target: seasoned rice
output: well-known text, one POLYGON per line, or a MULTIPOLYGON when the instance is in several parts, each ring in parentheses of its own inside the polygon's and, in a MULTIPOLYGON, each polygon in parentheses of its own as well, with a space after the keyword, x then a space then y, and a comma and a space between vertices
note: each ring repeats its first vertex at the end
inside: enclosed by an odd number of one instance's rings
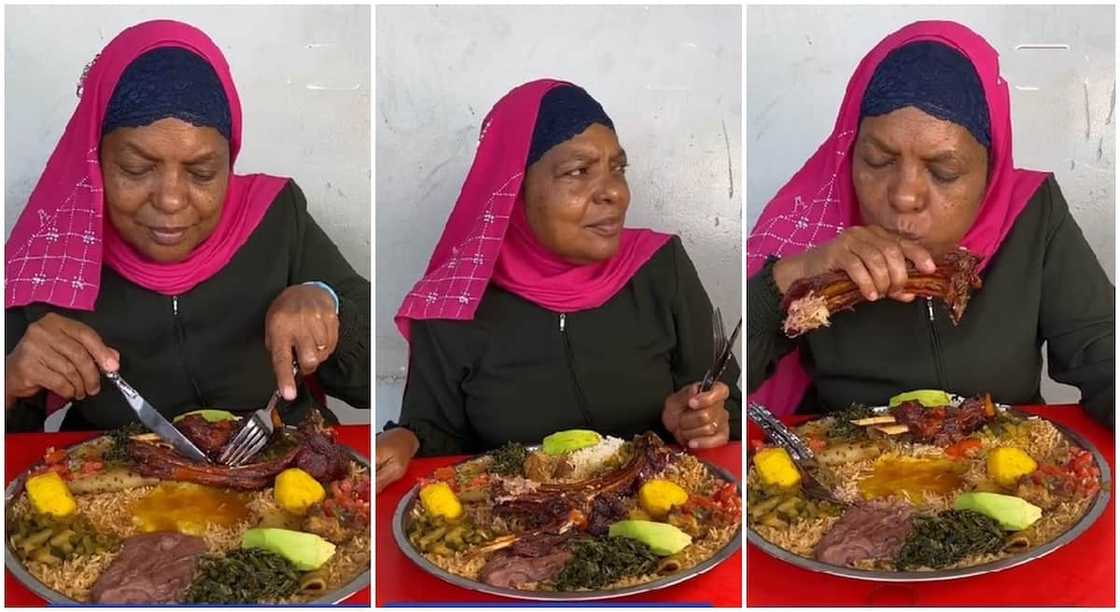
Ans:
MULTIPOLYGON (((29 573, 49 588, 79 602, 88 602, 90 589, 118 553, 108 552, 90 556, 75 557, 55 567, 32 561, 27 562, 25 566, 29 573)), ((133 522, 131 509, 135 503, 154 490, 155 486, 145 486, 125 491, 75 496, 79 514, 86 516, 96 530, 124 538, 139 534, 138 526, 133 522)), ((335 555, 316 572, 324 576, 326 593, 344 586, 370 567, 370 533, 367 528, 343 544, 337 545, 335 555)), ((209 525, 204 533, 200 534, 211 554, 217 554, 238 549, 244 532, 256 525, 256 518, 266 511, 278 512, 272 487, 246 494, 246 504, 254 518, 228 526, 209 525)), ((32 511, 25 494, 19 496, 6 510, 12 518, 32 511)), ((305 603, 318 597, 321 593, 295 594, 281 603, 305 603)), ((367 474, 365 468, 351 462, 350 476, 367 474)))
MULTIPOLYGON (((1018 424, 1008 435, 997 437, 984 430, 974 433, 984 451, 999 447, 1014 447, 1023 450, 1041 463, 1062 465, 1070 458, 1073 448, 1068 439, 1048 421, 1041 419, 1028 419, 1018 424)), ((877 462, 888 457, 938 458, 944 456, 943 450, 937 446, 898 441, 887 437, 888 448, 880 457, 836 465, 822 466, 820 477, 823 484, 831 488, 838 498, 849 503, 864 501, 857 484, 871 474, 877 462)), ((826 516, 808 520, 800 518, 781 528, 760 524, 752 524, 751 528, 767 541, 803 557, 812 558, 814 546, 839 518, 826 516)), ((1078 498, 1061 502, 1058 506, 1048 511, 1031 527, 1018 533, 1029 540, 1031 549, 1049 542, 1067 531, 1080 520, 1093 502, 1093 498, 1078 498)), ((987 478, 985 453, 978 453, 969 460, 968 469, 960 474, 965 488, 971 490, 991 490, 992 484, 987 478)), ((952 509, 955 494, 939 495, 927 492, 918 507, 923 514, 952 509)), ((1008 558, 1023 553, 1005 550, 998 553, 970 556, 944 569, 964 568, 1008 558)), ((831 423, 832 417, 825 417, 796 428, 799 434, 822 435, 831 423)), ((853 565, 859 569, 895 571, 892 561, 879 559, 858 561, 853 565)), ((749 489, 761 487, 753 466, 747 479, 749 489)), ((892 496, 882 499, 906 504, 905 499, 892 496)), ((932 568, 916 568, 920 571, 932 568)))

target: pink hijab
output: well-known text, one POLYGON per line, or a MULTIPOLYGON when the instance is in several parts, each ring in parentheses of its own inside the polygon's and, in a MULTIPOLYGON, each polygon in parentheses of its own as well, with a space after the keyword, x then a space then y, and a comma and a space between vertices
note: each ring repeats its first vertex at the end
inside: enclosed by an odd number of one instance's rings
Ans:
POLYGON ((395 319, 401 334, 408 340, 410 320, 437 319, 472 320, 489 282, 548 310, 567 313, 599 307, 615 295, 671 236, 642 229, 624 229, 617 255, 604 262, 579 266, 562 260, 537 242, 526 220, 521 189, 529 149, 542 97, 554 87, 571 85, 562 81, 543 79, 521 85, 503 96, 484 119, 475 159, 442 234, 429 261, 426 273, 405 297, 395 319))
MULTIPOLYGON (((1012 158, 1012 136, 1008 85, 999 73, 998 54, 982 37, 960 24, 944 21, 924 21, 911 24, 886 37, 859 64, 849 82, 833 132, 817 151, 767 205, 747 240, 747 275, 754 275, 771 255, 781 257, 795 254, 830 240, 845 228, 861 222, 852 182, 849 155, 858 131, 861 100, 877 65, 892 51, 915 41, 932 41, 944 44, 960 52, 971 61, 983 86, 990 114, 991 145, 989 155, 991 167, 987 191, 978 217, 960 244, 982 257, 981 270, 990 260, 1047 174, 1015 169, 1012 158)), ((777 414, 789 414, 795 410, 811 381, 801 366, 797 351, 781 360, 776 371, 749 399, 765 405, 777 414)))
POLYGON ((202 56, 213 67, 224 88, 230 106, 231 124, 230 156, 232 165, 240 149, 242 120, 240 103, 227 63, 217 46, 199 29, 174 21, 161 20, 142 23, 122 31, 95 58, 81 82, 80 101, 6 244, 6 309, 41 302, 72 309, 93 310, 99 290, 102 264, 106 264, 131 282, 168 296, 187 292, 222 269, 250 236, 288 179, 264 175, 231 175, 220 219, 213 233, 182 262, 162 265, 143 259, 105 220, 105 204, 99 154, 102 120, 118 80, 130 63, 145 52, 162 47, 181 47, 202 56))

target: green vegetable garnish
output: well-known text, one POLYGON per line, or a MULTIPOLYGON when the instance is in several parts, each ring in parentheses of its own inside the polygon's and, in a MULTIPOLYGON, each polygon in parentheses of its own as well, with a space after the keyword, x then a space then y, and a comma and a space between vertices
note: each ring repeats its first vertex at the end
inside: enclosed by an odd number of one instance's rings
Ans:
POLYGON ((851 421, 876 416, 870 408, 857 404, 853 404, 847 408, 831 413, 834 421, 831 427, 827 430, 826 435, 831 441, 844 441, 848 442, 866 438, 866 432, 864 428, 853 424, 851 421))
POLYGON ((570 549, 573 555, 557 577, 555 582, 556 590, 567 591, 581 589, 597 589, 611 584, 625 577, 647 574, 655 569, 658 563, 658 558, 647 545, 633 539, 621 537, 602 537, 576 540, 570 543, 570 549))
POLYGON ((918 516, 914 518, 914 529, 895 559, 897 568, 901 571, 920 567, 939 568, 951 565, 970 555, 997 552, 1003 548, 1005 541, 1004 531, 995 520, 971 510, 949 510, 934 516, 918 516))
POLYGON ((145 427, 138 423, 131 423, 111 431, 108 435, 111 440, 111 445, 109 449, 103 453, 102 459, 107 463, 123 463, 129 460, 127 449, 131 436, 135 435, 139 435, 147 431, 145 427))
POLYGON ((260 549, 238 549, 227 553, 223 556, 207 556, 200 559, 198 569, 184 603, 256 604, 261 602, 279 600, 295 594, 300 588, 299 573, 292 564, 279 555, 260 549))
POLYGON ((524 445, 513 442, 508 442, 504 445, 488 454, 493 458, 493 463, 490 469, 491 472, 506 476, 523 475, 523 465, 528 456, 528 451, 524 445))

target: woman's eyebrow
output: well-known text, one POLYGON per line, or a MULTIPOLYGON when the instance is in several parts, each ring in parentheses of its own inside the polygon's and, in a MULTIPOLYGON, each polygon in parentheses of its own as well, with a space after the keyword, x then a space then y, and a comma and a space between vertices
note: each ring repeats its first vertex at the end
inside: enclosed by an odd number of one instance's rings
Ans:
POLYGON ((611 161, 626 160, 627 158, 627 154, 625 150, 620 148, 610 157, 611 161))
POLYGON ((871 144, 885 153, 898 155, 898 151, 894 148, 886 144, 874 135, 869 133, 866 133, 862 135, 861 139, 871 144))
POLYGON ((922 157, 923 161, 936 163, 941 162, 962 162, 962 157, 954 150, 944 150, 922 157))
POLYGON ((125 142, 124 147, 127 151, 150 161, 158 161, 158 157, 148 152, 138 145, 132 142, 125 142))
POLYGON ((217 158, 217 153, 213 151, 209 151, 200 154, 183 162, 186 165, 196 165, 212 161, 217 158))

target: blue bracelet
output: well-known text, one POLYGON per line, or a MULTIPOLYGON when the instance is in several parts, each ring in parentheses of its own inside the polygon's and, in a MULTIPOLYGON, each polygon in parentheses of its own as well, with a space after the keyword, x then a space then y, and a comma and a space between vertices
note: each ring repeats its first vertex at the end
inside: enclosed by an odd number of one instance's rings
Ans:
POLYGON ((336 292, 327 283, 320 281, 309 281, 301 284, 304 285, 308 285, 317 287, 327 292, 332 298, 334 302, 335 314, 339 314, 340 301, 336 292))

